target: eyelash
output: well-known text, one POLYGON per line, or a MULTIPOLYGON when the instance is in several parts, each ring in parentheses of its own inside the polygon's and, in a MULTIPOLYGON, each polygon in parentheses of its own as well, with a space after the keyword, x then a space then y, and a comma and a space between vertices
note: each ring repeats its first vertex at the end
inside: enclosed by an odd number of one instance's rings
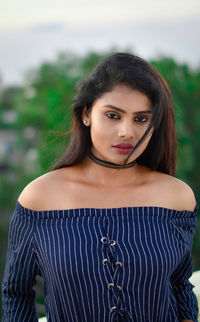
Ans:
MULTIPOLYGON (((119 119, 119 117, 117 118, 107 116, 109 115, 113 115, 117 116, 117 114, 113 113, 106 113, 106 116, 111 119, 119 119)), ((140 115, 140 116, 135 117, 138 118, 144 118, 147 120, 144 122, 138 122, 142 124, 142 123, 146 123, 147 122, 149 118, 145 116, 140 115)))

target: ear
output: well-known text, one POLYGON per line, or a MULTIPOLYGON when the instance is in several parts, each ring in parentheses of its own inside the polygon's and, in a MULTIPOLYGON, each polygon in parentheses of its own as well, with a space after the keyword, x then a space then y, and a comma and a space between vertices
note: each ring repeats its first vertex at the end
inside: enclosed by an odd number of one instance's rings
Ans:
POLYGON ((82 113, 82 120, 83 122, 86 121, 88 122, 86 124, 84 123, 85 126, 90 126, 91 121, 90 118, 90 114, 87 109, 87 106, 84 106, 82 113))

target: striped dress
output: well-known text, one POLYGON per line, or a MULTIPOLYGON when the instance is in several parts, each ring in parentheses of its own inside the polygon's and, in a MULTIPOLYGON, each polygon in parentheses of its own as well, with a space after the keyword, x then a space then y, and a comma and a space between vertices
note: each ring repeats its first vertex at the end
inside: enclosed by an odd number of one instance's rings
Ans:
POLYGON ((198 207, 197 203, 194 211, 185 210, 181 211, 157 206, 147 206, 112 208, 88 208, 36 211, 23 207, 18 200, 10 222, 7 257, 2 287, 3 301, 3 313, 2 322, 30 322, 38 320, 35 308, 35 293, 33 289, 36 275, 42 276, 45 284, 45 305, 47 320, 51 322, 112 322, 117 321, 158 322, 177 322, 183 319, 190 319, 197 322, 198 310, 196 297, 193 291, 193 286, 188 280, 192 273, 191 251, 197 219, 198 207))

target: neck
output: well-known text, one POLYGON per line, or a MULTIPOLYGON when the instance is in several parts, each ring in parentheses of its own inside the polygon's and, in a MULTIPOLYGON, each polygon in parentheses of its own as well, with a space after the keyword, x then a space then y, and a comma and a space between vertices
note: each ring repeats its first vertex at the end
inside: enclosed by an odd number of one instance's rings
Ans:
POLYGON ((140 167, 137 163, 133 166, 132 167, 117 169, 119 168, 112 168, 100 165, 95 162, 88 156, 85 159, 82 163, 81 168, 82 173, 84 173, 84 177, 87 177, 88 183, 95 185, 100 185, 108 187, 115 187, 126 186, 135 182, 138 177, 138 175, 140 167))

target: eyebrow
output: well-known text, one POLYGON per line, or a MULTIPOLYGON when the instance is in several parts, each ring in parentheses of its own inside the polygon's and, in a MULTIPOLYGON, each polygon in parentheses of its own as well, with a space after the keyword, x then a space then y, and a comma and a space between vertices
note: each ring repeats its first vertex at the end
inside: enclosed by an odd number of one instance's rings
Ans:
MULTIPOLYGON (((123 113, 125 113, 127 112, 122 109, 118 107, 114 106, 110 104, 107 104, 102 107, 109 107, 114 109, 123 113)), ((141 114, 145 113, 152 114, 152 111, 150 110, 145 110, 141 111, 133 112, 133 114, 141 114)))

